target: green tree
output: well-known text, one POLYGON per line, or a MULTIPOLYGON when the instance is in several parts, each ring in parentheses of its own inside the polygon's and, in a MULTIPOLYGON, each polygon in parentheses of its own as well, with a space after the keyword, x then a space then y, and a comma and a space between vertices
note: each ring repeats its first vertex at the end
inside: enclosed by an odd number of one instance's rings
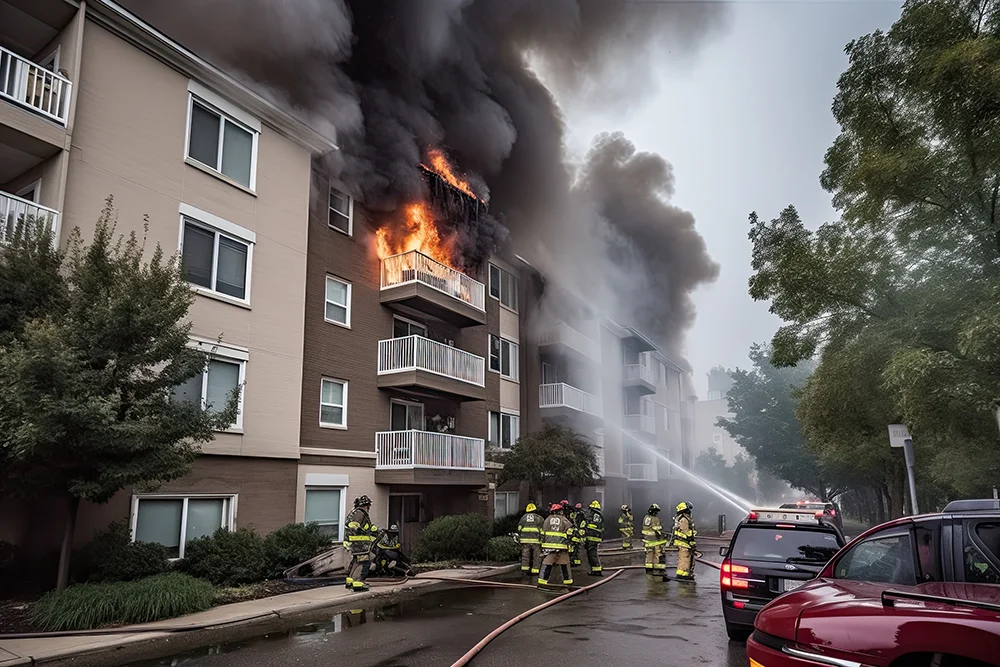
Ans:
POLYGON ((172 389, 205 370, 209 357, 205 352, 188 346, 190 325, 186 318, 193 297, 175 258, 165 258, 159 245, 145 262, 143 245, 134 234, 115 239, 116 218, 110 197, 100 216, 91 244, 85 245, 78 229, 71 233, 68 253, 55 261, 50 236, 42 230, 16 236, 11 245, 0 248, 0 295, 21 291, 20 302, 32 306, 6 316, 0 342, 0 493, 10 496, 57 496, 65 500, 67 511, 57 587, 66 586, 76 515, 81 500, 103 504, 121 489, 138 484, 158 484, 184 475, 189 469, 200 444, 212 440, 214 431, 228 427, 236 418, 238 389, 223 406, 202 406, 172 400, 172 389), (19 275, 34 274, 25 286, 10 285, 10 278, 19 275))
POLYGON ((541 430, 522 436, 509 451, 502 454, 503 469, 498 477, 499 484, 517 480, 526 480, 529 485, 529 498, 535 499, 538 493, 547 485, 574 487, 594 486, 599 475, 599 470, 593 446, 579 434, 566 426, 551 423, 543 426, 541 430))
POLYGON ((730 492, 749 500, 755 499, 756 493, 752 478, 755 468, 753 459, 741 453, 737 454, 732 465, 728 464, 724 457, 713 446, 707 450, 700 453, 694 462, 694 471, 700 476, 730 492))

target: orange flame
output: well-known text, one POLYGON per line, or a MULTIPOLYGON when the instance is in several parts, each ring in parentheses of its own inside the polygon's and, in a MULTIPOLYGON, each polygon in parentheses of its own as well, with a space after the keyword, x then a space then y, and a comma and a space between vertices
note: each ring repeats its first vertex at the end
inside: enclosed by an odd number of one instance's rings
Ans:
POLYGON ((440 149, 433 148, 428 150, 428 157, 430 162, 430 166, 423 164, 425 168, 439 176, 452 186, 474 199, 479 200, 479 198, 472 190, 467 180, 459 177, 455 172, 444 153, 440 149))
POLYGON ((377 255, 380 259, 416 250, 443 264, 450 266, 452 258, 452 239, 442 239, 428 207, 425 203, 416 203, 405 206, 406 221, 403 230, 391 231, 388 226, 376 230, 377 255))

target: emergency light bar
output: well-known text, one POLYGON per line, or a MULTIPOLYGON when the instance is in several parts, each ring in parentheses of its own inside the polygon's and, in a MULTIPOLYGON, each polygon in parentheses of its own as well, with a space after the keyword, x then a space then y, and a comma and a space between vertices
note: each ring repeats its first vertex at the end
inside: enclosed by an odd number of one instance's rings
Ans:
POLYGON ((813 524, 822 519, 822 512, 817 512, 813 510, 769 509, 755 509, 750 511, 747 517, 747 521, 777 521, 796 524, 813 524))

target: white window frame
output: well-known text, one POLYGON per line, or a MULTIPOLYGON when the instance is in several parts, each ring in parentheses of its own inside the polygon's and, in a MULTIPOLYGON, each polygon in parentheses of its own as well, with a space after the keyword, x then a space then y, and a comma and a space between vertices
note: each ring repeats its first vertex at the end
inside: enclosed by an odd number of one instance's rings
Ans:
POLYGON ((521 434, 520 429, 520 417, 519 413, 510 412, 502 410, 492 410, 488 412, 488 437, 487 444, 501 450, 508 451, 515 445, 521 434), (504 447, 500 441, 503 431, 503 422, 505 417, 512 422, 510 432, 511 430, 512 440, 509 447, 504 447), (492 414, 499 414, 498 425, 500 432, 496 434, 497 445, 493 445, 494 439, 492 420, 492 414), (516 419, 516 429, 513 428, 513 423, 516 419))
MULTIPOLYGON (((344 534, 346 513, 346 499, 348 492, 348 486, 332 484, 328 485, 307 483, 304 487, 303 500, 303 523, 306 523, 305 518, 305 512, 308 500, 308 492, 311 490, 321 491, 340 490, 340 505, 338 523, 338 531, 334 542, 343 542, 344 538, 344 534)), ((319 525, 324 525, 316 522, 319 525)))
POLYGON ((390 403, 389 430, 393 430, 392 425, 392 405, 396 404, 404 406, 407 408, 407 422, 409 416, 408 412, 409 408, 419 407, 421 414, 421 421, 423 425, 423 429, 405 429, 408 430, 426 430, 427 417, 426 414, 426 406, 421 402, 395 398, 391 398, 390 403))
POLYGON ((240 189, 255 195, 259 140, 261 125, 259 120, 226 100, 209 89, 194 81, 189 81, 184 156, 185 162, 210 174, 240 189), (209 165, 189 156, 193 107, 195 100, 211 111, 220 115, 219 142, 216 165, 209 165), (251 134, 252 142, 249 185, 245 185, 226 175, 221 171, 224 140, 225 121, 232 123, 251 134))
POLYGON ((343 327, 343 328, 351 329, 352 291, 353 286, 352 283, 330 274, 327 274, 324 284, 324 320, 328 323, 343 327), (340 304, 330 301, 327 297, 328 292, 326 288, 331 280, 342 284, 346 286, 346 304, 340 304), (345 322, 340 322, 328 318, 326 306, 331 304, 346 308, 345 322))
POLYGON ((515 313, 519 312, 519 303, 518 294, 519 278, 512 272, 507 270, 496 264, 489 262, 488 275, 489 284, 487 290, 491 298, 499 302, 502 307, 510 311, 515 313), (504 291, 504 282, 503 278, 504 274, 509 275, 513 281, 514 295, 514 306, 512 307, 503 303, 504 291), (499 296, 493 296, 492 292, 493 282, 493 268, 499 272, 499 281, 498 290, 499 296))
MULTIPOLYGON (((192 338, 187 345, 199 349, 208 354, 210 358, 231 363, 236 363, 240 366, 239 377, 240 392, 238 402, 238 413, 235 422, 229 427, 218 432, 242 433, 243 425, 243 412, 246 390, 246 372, 249 359, 249 353, 247 349, 222 344, 208 339, 192 338)), ((202 373, 201 406, 203 410, 207 408, 207 397, 208 367, 202 373)))
POLYGON ((510 340, 496 334, 491 334, 487 337, 488 347, 486 359, 488 371, 499 374, 503 378, 515 382, 519 382, 519 343, 510 340), (492 338, 500 339, 500 352, 499 356, 500 370, 495 370, 491 367, 490 362, 492 347, 492 338), (508 346, 511 363, 512 375, 503 374, 502 367, 503 353, 505 344, 508 346))
POLYGON ((26 200, 25 194, 32 191, 34 192, 33 199, 27 199, 36 204, 40 204, 41 200, 41 178, 40 178, 21 188, 13 194, 26 200))
POLYGON ((320 409, 318 418, 320 427, 323 428, 339 430, 347 430, 348 426, 348 398, 349 382, 344 379, 325 376, 321 378, 319 402, 320 409), (343 384, 343 402, 342 406, 334 404, 323 404, 323 382, 331 382, 343 384), (332 407, 342 407, 343 423, 337 424, 323 422, 322 408, 325 405, 332 407))
POLYGON ((503 515, 504 516, 508 516, 520 513, 520 496, 519 491, 495 491, 494 504, 494 510, 495 518, 502 518, 496 515, 496 499, 503 494, 505 507, 508 511, 510 508, 510 500, 511 496, 515 496, 517 500, 514 507, 514 511, 503 515))
POLYGON ((61 50, 61 45, 59 45, 44 57, 40 58, 37 62, 38 65, 54 73, 58 73, 59 69, 61 50), (51 63, 51 67, 48 67, 49 63, 51 63))
POLYGON ((187 204, 181 203, 179 207, 180 219, 178 237, 178 247, 182 262, 185 226, 187 222, 215 234, 211 283, 216 286, 217 277, 220 235, 248 246, 244 299, 219 292, 212 287, 206 287, 189 282, 191 288, 199 294, 240 306, 249 307, 251 302, 251 296, 253 259, 256 236, 254 232, 229 221, 187 204))
POLYGON ((722 442, 722 435, 718 433, 716 433, 712 435, 713 444, 721 444, 722 442))
POLYGON ((331 183, 327 194, 328 222, 328 227, 352 238, 353 234, 354 198, 339 187, 331 183), (348 212, 347 216, 336 210, 330 204, 330 191, 335 191, 347 198, 348 202, 348 212), (344 218, 346 217, 348 228, 346 231, 335 226, 331 223, 334 215, 344 218))
POLYGON ((179 554, 177 558, 170 560, 178 560, 183 558, 186 544, 186 531, 188 515, 188 501, 192 499, 221 499, 226 502, 223 513, 223 524, 219 527, 224 527, 231 531, 236 529, 238 494, 208 494, 194 493, 192 494, 133 494, 131 501, 130 518, 130 531, 131 541, 135 543, 139 504, 141 500, 183 500, 183 506, 181 518, 179 549, 179 554))

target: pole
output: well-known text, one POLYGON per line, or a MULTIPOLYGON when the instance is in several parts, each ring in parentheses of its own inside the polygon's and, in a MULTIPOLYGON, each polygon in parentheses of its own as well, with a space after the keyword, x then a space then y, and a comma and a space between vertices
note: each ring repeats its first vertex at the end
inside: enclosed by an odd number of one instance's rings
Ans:
POLYGON ((904 456, 906 464, 909 486, 911 505, 911 513, 914 515, 919 514, 915 484, 914 467, 914 456, 912 439, 908 438, 904 440, 904 456))

